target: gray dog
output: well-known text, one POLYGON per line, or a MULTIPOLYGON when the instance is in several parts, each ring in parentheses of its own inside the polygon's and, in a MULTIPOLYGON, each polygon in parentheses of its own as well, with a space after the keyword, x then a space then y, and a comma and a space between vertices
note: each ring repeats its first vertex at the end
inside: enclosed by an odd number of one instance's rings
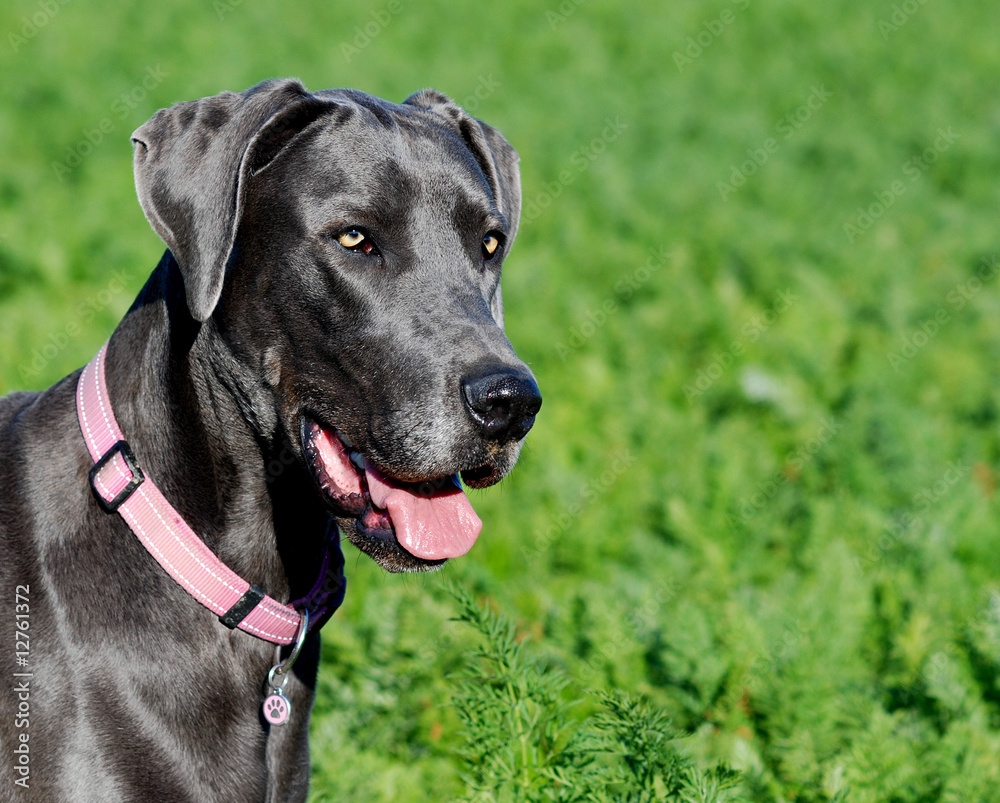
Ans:
POLYGON ((469 550, 480 526, 458 483, 478 488, 495 484, 511 469, 541 402, 535 379, 505 338, 499 275, 521 213, 517 154, 502 136, 435 91, 420 91, 398 106, 349 89, 310 93, 294 80, 280 80, 162 110, 134 133, 136 187, 143 211, 169 248, 98 359, 43 393, 16 393, 0 400, 0 569, 4 622, 16 626, 7 654, 15 691, 0 693, 5 798, 39 801, 304 801, 309 778, 308 724, 319 657, 318 629, 344 594, 338 531, 389 571, 428 571, 469 550))

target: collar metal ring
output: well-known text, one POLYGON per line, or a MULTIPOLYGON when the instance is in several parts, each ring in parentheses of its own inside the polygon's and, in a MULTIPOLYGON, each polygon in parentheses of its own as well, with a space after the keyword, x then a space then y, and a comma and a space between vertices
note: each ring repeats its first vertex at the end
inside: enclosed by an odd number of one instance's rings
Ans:
POLYGON ((303 608, 301 615, 301 619, 295 644, 291 652, 285 660, 273 666, 269 673, 268 679, 272 686, 275 676, 285 675, 292 668, 300 653, 308 632, 309 618, 309 612, 307 608, 303 608))

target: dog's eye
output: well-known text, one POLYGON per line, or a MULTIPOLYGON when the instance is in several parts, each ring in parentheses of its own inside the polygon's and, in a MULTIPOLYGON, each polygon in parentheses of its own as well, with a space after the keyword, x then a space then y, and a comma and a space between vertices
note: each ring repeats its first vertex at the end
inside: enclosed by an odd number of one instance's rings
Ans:
POLYGON ((339 235, 339 243, 346 248, 354 248, 361 244, 365 239, 364 235, 359 230, 350 230, 339 235))
POLYGON ((338 236, 338 241, 340 245, 347 249, 365 254, 371 254, 375 251, 375 247, 369 238, 361 231, 357 229, 351 229, 341 232, 338 236))
POLYGON ((483 237, 482 244, 482 252, 484 260, 491 260, 496 253, 500 245, 500 241, 498 237, 491 233, 489 233, 483 237))

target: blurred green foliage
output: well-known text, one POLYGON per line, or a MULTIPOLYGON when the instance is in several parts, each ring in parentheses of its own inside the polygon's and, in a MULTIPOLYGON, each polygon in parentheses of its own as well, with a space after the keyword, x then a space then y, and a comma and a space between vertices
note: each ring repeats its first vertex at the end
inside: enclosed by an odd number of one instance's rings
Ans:
POLYGON ((569 696, 588 686, 642 695, 685 731, 688 756, 706 768, 720 761, 741 770, 747 800, 1000 801, 1000 532, 998 510, 1000 327, 998 182, 1000 171, 999 6, 919 0, 828 3, 770 0, 508 3, 498 7, 438 2, 277 3, 260 0, 174 0, 145 4, 9 0, 0 13, 0 391, 44 387, 88 360, 121 317, 162 250, 133 197, 128 134, 161 106, 292 74, 311 87, 352 86, 398 101, 422 86, 436 86, 503 131, 521 153, 526 215, 504 276, 509 336, 538 375, 546 401, 516 472, 498 488, 472 494, 486 531, 472 553, 433 576, 389 577, 364 558, 348 561, 351 586, 346 606, 326 628, 321 688, 313 725, 314 800, 437 801, 461 797, 461 725, 450 700, 472 648, 442 585, 450 578, 512 615, 540 661, 570 678, 569 696))

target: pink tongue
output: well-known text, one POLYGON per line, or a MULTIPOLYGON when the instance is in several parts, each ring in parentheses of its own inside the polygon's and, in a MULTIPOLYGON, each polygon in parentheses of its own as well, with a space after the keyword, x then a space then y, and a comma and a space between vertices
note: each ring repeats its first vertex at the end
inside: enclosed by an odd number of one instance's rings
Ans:
POLYGON ((449 481, 441 488, 427 489, 426 493, 414 492, 425 490, 426 486, 401 485, 386 477, 366 460, 366 472, 370 496, 374 505, 388 511, 399 543, 414 556, 429 560, 436 560, 461 556, 468 552, 475 542, 482 528, 482 522, 476 514, 463 490, 449 481))

